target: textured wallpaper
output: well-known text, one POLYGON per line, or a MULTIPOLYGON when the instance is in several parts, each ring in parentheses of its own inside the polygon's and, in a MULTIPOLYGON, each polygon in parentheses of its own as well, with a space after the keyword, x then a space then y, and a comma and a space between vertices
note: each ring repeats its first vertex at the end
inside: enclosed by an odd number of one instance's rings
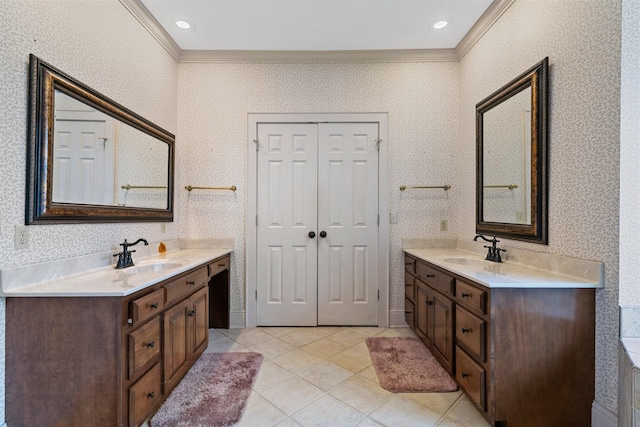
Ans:
MULTIPOLYGON (((28 55, 32 53, 153 122, 172 132, 176 131, 176 106, 177 66, 175 62, 117 0, 83 1, 33 1, 12 0, 0 2, 0 168, 0 269, 110 250, 125 238, 131 239, 144 237, 152 241, 179 237, 176 223, 167 224, 166 233, 161 233, 159 224, 46 225, 29 227, 30 250, 14 250, 14 225, 24 225, 25 182, 26 168, 28 55)), ((4 332, 5 300, 0 298, 0 421, 1 425, 4 421, 4 332)))
POLYGON ((392 310, 403 310, 404 296, 401 238, 451 237, 450 232, 440 232, 440 219, 448 219, 450 231, 455 229, 455 202, 458 192, 454 153, 458 132, 458 67, 455 63, 396 64, 184 64, 179 65, 179 83, 177 157, 182 182, 177 187, 182 188, 186 185, 220 186, 237 185, 238 192, 179 192, 181 210, 180 236, 187 238, 235 238, 235 248, 232 272, 232 310, 245 310, 245 226, 247 113, 333 112, 389 112, 389 117, 389 148, 389 196, 392 212, 397 212, 398 224, 390 224, 390 304, 392 310), (401 194, 400 185, 440 185, 449 184, 454 187, 447 193, 442 190, 408 190, 401 194))
POLYGON ((596 400, 612 412, 617 413, 618 272, 619 144, 620 60, 621 0, 517 0, 460 62, 460 135, 456 168, 459 172, 461 192, 458 210, 458 233, 461 238, 474 234, 474 211, 475 153, 473 147, 475 136, 474 116, 476 103, 547 56, 550 64, 550 85, 549 246, 544 246, 505 240, 505 245, 536 251, 601 261, 605 264, 605 289, 597 291, 596 338, 596 400))

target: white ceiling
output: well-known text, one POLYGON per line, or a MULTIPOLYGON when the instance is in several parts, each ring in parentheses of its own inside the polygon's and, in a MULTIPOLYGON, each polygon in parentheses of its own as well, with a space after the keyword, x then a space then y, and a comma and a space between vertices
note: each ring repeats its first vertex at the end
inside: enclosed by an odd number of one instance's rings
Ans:
POLYGON ((182 51, 347 51, 425 49, 454 49, 493 2, 501 4, 501 0, 139 0, 182 51), (181 30, 174 24, 177 19, 187 20, 195 26, 190 30, 181 30), (444 30, 436 31, 430 25, 440 19, 447 19, 450 23, 444 30))

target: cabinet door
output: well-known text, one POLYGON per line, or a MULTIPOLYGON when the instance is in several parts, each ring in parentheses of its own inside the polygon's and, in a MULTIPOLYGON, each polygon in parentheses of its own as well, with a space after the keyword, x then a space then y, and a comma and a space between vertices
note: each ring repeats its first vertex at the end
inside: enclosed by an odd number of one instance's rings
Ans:
POLYGON ((454 346, 453 343, 453 302, 448 298, 435 291, 431 291, 431 297, 433 302, 432 306, 433 314, 433 333, 431 342, 432 346, 432 352, 446 370, 450 373, 452 372, 452 359, 454 346))
POLYGON ((429 348, 431 345, 431 326, 430 305, 433 304, 430 293, 431 293, 430 289, 419 281, 417 281, 416 298, 416 331, 420 337, 424 340, 429 348))
POLYGON ((190 353, 189 346, 189 339, 187 329, 189 308, 190 306, 188 298, 174 307, 166 311, 163 317, 164 331, 164 362, 163 360, 165 392, 173 387, 176 381, 181 375, 186 368, 190 353))
POLYGON ((189 332, 193 339, 191 349, 192 355, 204 350, 208 343, 208 312, 207 308, 208 300, 208 287, 204 287, 193 295, 190 299, 191 301, 191 310, 188 314, 190 318, 189 332))

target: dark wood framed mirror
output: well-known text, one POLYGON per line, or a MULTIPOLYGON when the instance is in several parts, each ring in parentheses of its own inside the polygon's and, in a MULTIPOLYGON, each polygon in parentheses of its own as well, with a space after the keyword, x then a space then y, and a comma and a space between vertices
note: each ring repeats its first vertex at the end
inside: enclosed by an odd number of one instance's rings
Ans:
POLYGON ((26 210, 25 224, 121 222, 173 222, 174 159, 175 136, 33 55, 29 56, 29 83, 26 210))
POLYGON ((548 57, 543 60, 486 98, 476 105, 476 232, 479 233, 544 244, 548 243, 547 229, 548 225, 548 57))

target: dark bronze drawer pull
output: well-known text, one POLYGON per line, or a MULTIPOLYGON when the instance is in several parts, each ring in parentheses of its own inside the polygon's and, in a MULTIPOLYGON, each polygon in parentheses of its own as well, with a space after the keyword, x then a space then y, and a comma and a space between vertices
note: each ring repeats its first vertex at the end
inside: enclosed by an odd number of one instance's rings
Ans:
POLYGON ((462 372, 462 375, 461 373, 462 378, 466 378, 470 377, 470 374, 462 372))
POLYGON ((152 303, 154 304, 150 304, 150 307, 154 309, 157 309, 158 307, 158 303, 152 303))
POLYGON ((462 328, 461 331, 463 333, 471 333, 472 331, 472 329, 470 328, 462 328))
POLYGON ((432 305, 435 303, 432 301, 426 301, 426 305, 432 305))
POLYGON ((222 263, 217 265, 220 267, 226 267, 226 264, 224 263, 222 263))
POLYGON ((153 341, 146 343, 146 346, 150 348, 153 348, 155 346, 155 342, 153 341))
POLYGON ((412 311, 405 311, 405 314, 411 314, 414 312, 412 311))
POLYGON ((154 392, 151 392, 147 394, 147 397, 150 398, 154 398, 155 394, 154 392))
POLYGON ((196 314, 196 310, 195 309, 193 310, 188 312, 188 316, 191 317, 195 315, 196 314))
POLYGON ((435 278, 435 274, 428 274, 427 273, 426 278, 435 278))
POLYGON ((463 293, 461 294, 462 298, 467 298, 471 297, 471 294, 467 293, 463 293))
POLYGON ((195 281, 187 281, 186 284, 189 285, 195 285, 195 281))

